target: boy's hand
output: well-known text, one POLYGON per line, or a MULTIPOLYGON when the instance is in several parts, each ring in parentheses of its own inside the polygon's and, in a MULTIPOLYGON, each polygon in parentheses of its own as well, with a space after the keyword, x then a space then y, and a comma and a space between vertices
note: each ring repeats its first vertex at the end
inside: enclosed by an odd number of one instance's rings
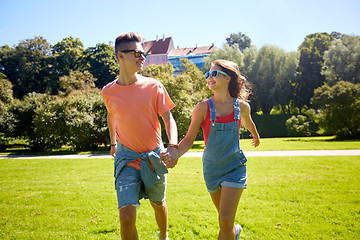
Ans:
POLYGON ((165 149, 165 150, 160 153, 160 157, 161 161, 165 164, 167 168, 174 168, 178 161, 178 156, 177 149, 172 147, 169 147, 165 149))
POLYGON ((111 145, 110 155, 114 157, 115 157, 115 155, 117 147, 116 145, 111 145))

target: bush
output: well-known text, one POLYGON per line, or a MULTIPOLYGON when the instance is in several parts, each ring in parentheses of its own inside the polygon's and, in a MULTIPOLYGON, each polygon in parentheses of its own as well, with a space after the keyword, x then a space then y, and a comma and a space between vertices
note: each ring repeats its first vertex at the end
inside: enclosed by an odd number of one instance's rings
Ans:
POLYGON ((286 126, 288 130, 290 136, 315 136, 318 129, 314 119, 306 115, 296 115, 298 116, 293 116, 287 120, 286 121, 286 126))
MULTIPOLYGON (((285 114, 271 115, 265 114, 267 115, 262 115, 252 114, 252 118, 256 126, 259 133, 260 137, 266 138, 273 137, 286 137, 290 136, 285 124, 286 120, 290 118, 293 115, 289 114, 285 114)), ((248 137, 250 133, 247 130, 246 132, 242 132, 241 137, 242 138, 248 138, 248 137)))
POLYGON ((101 97, 99 88, 90 90, 74 91, 66 97, 58 97, 41 94, 32 93, 27 95, 23 101, 16 100, 7 107, 0 106, 1 115, 0 126, 0 134, 1 138, 0 145, 4 143, 7 138, 22 138, 28 141, 32 150, 37 151, 58 149, 65 145, 78 150, 87 150, 92 149, 101 143, 108 143, 104 140, 108 138, 108 133, 106 119, 106 109, 101 97))
POLYGON ((326 132, 333 134, 341 138, 360 138, 360 84, 354 84, 349 82, 341 81, 331 87, 326 84, 318 88, 314 91, 314 95, 311 101, 312 101, 313 106, 317 108, 319 113, 319 125, 324 128, 326 132))
POLYGON ((59 148, 63 145, 67 145, 77 150, 86 150, 93 149, 97 144, 96 140, 100 136, 108 136, 106 125, 106 110, 101 98, 100 91, 101 90, 95 89, 90 91, 78 91, 72 92, 67 98, 59 98, 44 107, 37 110, 33 121, 35 132, 35 139, 31 142, 38 142, 46 149, 55 149, 59 148))

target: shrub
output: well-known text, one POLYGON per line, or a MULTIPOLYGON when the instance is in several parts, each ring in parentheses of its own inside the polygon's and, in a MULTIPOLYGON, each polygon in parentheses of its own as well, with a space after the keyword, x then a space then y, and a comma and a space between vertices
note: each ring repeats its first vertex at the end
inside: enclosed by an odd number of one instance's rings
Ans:
POLYGON ((316 125, 314 118, 313 120, 310 116, 304 115, 296 115, 298 116, 293 116, 286 121, 286 126, 289 132, 290 137, 291 136, 312 136, 316 135, 317 127, 317 123, 316 125))
POLYGON ((34 126, 35 139, 42 145, 44 149, 55 149, 59 148, 63 145, 67 145, 77 150, 86 150, 94 148, 97 144, 96 140, 100 136, 107 136, 106 119, 106 110, 100 95, 100 90, 96 89, 89 91, 74 91, 68 96, 64 98, 59 98, 53 101, 46 106, 42 108, 37 109, 33 122, 34 126))
POLYGON ((336 83, 332 88, 326 84, 318 88, 314 91, 314 95, 311 101, 314 106, 318 109, 319 115, 319 125, 324 128, 327 132, 335 135, 341 138, 360 138, 360 84, 354 84, 349 82, 341 81, 336 83))

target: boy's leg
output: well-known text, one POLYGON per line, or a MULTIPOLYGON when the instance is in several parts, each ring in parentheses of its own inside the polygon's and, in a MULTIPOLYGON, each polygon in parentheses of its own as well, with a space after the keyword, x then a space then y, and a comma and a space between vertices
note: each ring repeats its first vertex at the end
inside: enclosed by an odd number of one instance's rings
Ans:
POLYGON ((167 207, 166 202, 164 199, 162 202, 156 203, 151 202, 152 207, 154 208, 155 216, 156 221, 160 231, 160 235, 159 233, 160 238, 164 239, 167 237, 168 219, 168 211, 167 207))
POLYGON ((128 166, 124 166, 121 172, 117 177, 115 181, 115 184, 117 195, 121 232, 121 236, 123 240, 128 240, 126 239, 134 240, 138 239, 136 227, 135 223, 136 221, 136 206, 140 206, 139 197, 139 193, 141 188, 141 184, 140 171, 132 167, 128 166))
POLYGON ((127 205, 129 206, 121 207, 119 210, 121 233, 122 240, 137 240, 138 236, 135 223, 136 221, 136 207, 132 205, 127 205))
POLYGON ((152 206, 153 207, 155 212, 155 216, 160 232, 160 238, 164 240, 167 236, 168 218, 168 211, 165 199, 166 189, 166 175, 160 175, 160 179, 152 186, 149 188, 145 189, 146 195, 148 196, 152 206))

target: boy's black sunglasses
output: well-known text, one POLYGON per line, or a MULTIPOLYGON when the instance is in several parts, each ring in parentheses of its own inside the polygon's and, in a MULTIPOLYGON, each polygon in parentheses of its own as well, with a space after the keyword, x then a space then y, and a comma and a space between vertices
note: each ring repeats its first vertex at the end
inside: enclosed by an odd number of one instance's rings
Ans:
POLYGON ((126 53, 130 52, 134 52, 136 58, 140 58, 142 54, 143 55, 145 59, 147 57, 147 53, 143 52, 139 50, 124 50, 120 52, 126 53))

